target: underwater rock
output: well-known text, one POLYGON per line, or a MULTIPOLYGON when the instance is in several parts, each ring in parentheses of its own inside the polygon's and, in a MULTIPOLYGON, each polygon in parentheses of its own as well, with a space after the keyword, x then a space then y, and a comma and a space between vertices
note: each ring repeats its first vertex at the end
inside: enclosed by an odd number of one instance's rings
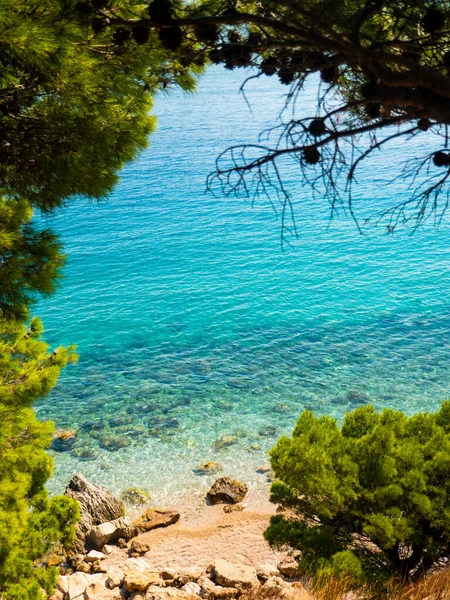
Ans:
POLYGON ((233 405, 232 403, 228 401, 221 400, 217 402, 215 406, 219 409, 225 411, 230 411, 233 409, 233 405))
POLYGON ((331 398, 330 402, 335 405, 343 405, 341 406, 347 405, 349 400, 348 399, 346 396, 336 396, 332 398, 331 398))
POLYGON ((99 443, 100 447, 111 452, 116 451, 122 448, 127 447, 131 445, 131 441, 127 437, 118 435, 110 434, 106 434, 99 438, 99 443))
POLYGON ((114 495, 105 488, 92 483, 84 477, 81 473, 77 473, 71 480, 65 490, 66 495, 78 501, 80 508, 80 520, 76 525, 76 538, 71 550, 75 552, 84 552, 86 536, 93 527, 105 522, 114 520, 125 515, 123 505, 116 499, 114 495))
POLYGON ((273 437, 277 436, 281 429, 277 426, 271 426, 269 425, 262 428, 258 431, 258 435, 262 437, 273 437))
POLYGON ((247 449, 248 452, 260 451, 261 450, 261 446, 259 443, 255 442, 253 442, 247 449))
POLYGON ((213 445, 214 448, 220 450, 227 448, 237 443, 239 441, 238 440, 237 436, 231 435, 226 435, 216 440, 213 445))
POLYGON ((155 416, 150 418, 148 422, 148 427, 150 428, 157 427, 158 429, 179 428, 179 420, 175 417, 155 416))
POLYGON ((271 469, 270 465, 263 465, 256 468, 256 473, 261 474, 266 474, 270 473, 271 469))
POLYGON ((232 436, 240 438, 244 438, 248 437, 248 432, 245 430, 237 430, 232 433, 232 436))
POLYGON ((101 420, 88 420, 81 424, 81 429, 86 432, 97 431, 101 430, 105 428, 105 423, 101 420))
POLYGON ((193 365, 193 369, 194 373, 201 375, 206 375, 211 373, 212 369, 211 364, 205 359, 198 359, 194 361, 193 365))
POLYGON ((278 403, 273 406, 272 411, 276 413, 283 414, 287 413, 291 411, 291 407, 288 405, 280 403, 278 403))
POLYGON ((364 392, 357 390, 350 390, 347 394, 347 398, 352 404, 356 404, 360 405, 367 404, 370 402, 370 398, 368 394, 364 392))
POLYGON ((247 485, 229 477, 224 477, 217 479, 208 492, 207 495, 208 500, 213 504, 224 503, 234 504, 242 501, 248 491, 247 485))
POLYGON ((222 471, 224 469, 220 463, 213 461, 208 461, 193 468, 193 472, 197 475, 203 475, 216 474, 222 471))
POLYGON ((240 378, 229 378, 226 383, 230 387, 232 387, 240 389, 245 389, 249 388, 252 384, 252 380, 248 378, 242 377, 240 378))
POLYGON ((149 493, 144 489, 129 488, 121 492, 120 496, 120 500, 131 507, 136 507, 141 506, 146 504, 150 502, 151 497, 149 493))
POLYGON ((108 424, 109 422, 110 427, 114 428, 122 426, 128 425, 132 422, 132 418, 130 415, 126 414, 124 415, 119 415, 110 419, 109 418, 108 424))
POLYGON ((97 459, 97 454, 96 449, 92 446, 87 445, 85 443, 72 447, 71 454, 79 460, 84 461, 88 461, 97 459))
POLYGON ((124 435, 133 437, 138 438, 147 434, 147 429, 142 425, 137 424, 135 425, 126 425, 115 428, 115 434, 120 435, 124 435))
POLYGON ((77 437, 77 431, 73 429, 58 429, 54 431, 51 447, 51 449, 57 452, 64 452, 68 451, 72 449, 76 441, 77 437))

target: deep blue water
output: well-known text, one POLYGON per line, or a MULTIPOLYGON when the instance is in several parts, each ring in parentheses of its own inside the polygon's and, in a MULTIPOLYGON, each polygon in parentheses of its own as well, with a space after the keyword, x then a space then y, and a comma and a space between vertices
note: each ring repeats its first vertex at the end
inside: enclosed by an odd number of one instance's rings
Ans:
MULTIPOLYGON (((377 407, 398 408, 410 412, 436 409, 450 391, 450 272, 448 228, 424 227, 412 236, 401 231, 390 237, 375 228, 362 237, 349 217, 341 213, 331 223, 329 204, 303 187, 297 166, 286 165, 285 176, 295 196, 299 238, 283 253, 280 247, 280 227, 269 205, 261 200, 252 210, 248 201, 205 194, 205 180, 218 153, 232 143, 254 141, 259 131, 277 116, 285 89, 271 78, 249 84, 250 112, 239 90, 244 74, 214 68, 201 80, 198 93, 190 96, 179 92, 157 98, 154 110, 160 124, 148 150, 124 169, 118 189, 102 204, 91 204, 80 198, 48 223, 62 235, 69 258, 61 291, 38 306, 51 345, 77 343, 80 357, 79 364, 67 368, 53 393, 39 405, 39 417, 54 419, 58 427, 78 428, 78 445, 71 452, 57 453, 52 491, 59 491, 77 469, 116 491, 132 486, 146 487, 158 503, 206 488, 210 479, 195 477, 191 468, 206 459, 220 460, 228 474, 243 478, 252 486, 264 485, 254 468, 267 462, 266 454, 280 433, 289 432, 304 407, 341 418, 345 411, 370 400, 377 407), (214 441, 225 435, 236 436, 234 445, 218 450, 214 441), (111 443, 128 446, 118 449, 106 448, 111 443)), ((396 200, 405 185, 387 183, 403 154, 402 146, 377 157, 360 180, 358 201, 363 212, 396 200)), ((315 89, 306 92, 305 107, 311 106, 315 89)))

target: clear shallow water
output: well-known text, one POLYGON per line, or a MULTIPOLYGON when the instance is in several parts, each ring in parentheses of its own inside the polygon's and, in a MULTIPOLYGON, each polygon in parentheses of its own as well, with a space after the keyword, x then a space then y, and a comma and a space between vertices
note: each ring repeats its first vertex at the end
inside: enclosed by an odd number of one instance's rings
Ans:
MULTIPOLYGON (((78 442, 71 452, 57 453, 51 491, 60 491, 77 470, 117 492, 132 486, 148 488, 157 504, 175 503, 178 497, 205 491, 211 479, 193 475, 192 467, 206 460, 219 460, 228 474, 245 479, 255 489, 266 485, 264 476, 254 473, 280 433, 289 433, 304 407, 341 418, 346 411, 370 400, 377 408, 390 407, 407 411, 434 410, 450 391, 450 271, 448 229, 423 228, 412 237, 402 233, 387 237, 377 230, 361 237, 345 214, 330 223, 328 204, 303 189, 295 166, 285 167, 295 198, 300 237, 288 252, 280 252, 280 231, 270 208, 262 202, 251 211, 249 202, 205 195, 205 180, 217 154, 231 143, 254 140, 258 132, 279 112, 281 87, 271 78, 249 86, 253 115, 238 90, 244 74, 214 69, 208 73, 195 96, 174 93, 155 102, 160 124, 148 150, 123 172, 120 184, 107 202, 96 206, 79 199, 48 223, 62 235, 69 257, 62 289, 52 298, 40 304, 38 314, 44 319, 47 340, 53 345, 77 342, 81 361, 65 371, 53 393, 38 405, 39 418, 55 420, 57 426, 78 428, 78 442), (226 435, 235 436, 234 444, 219 450, 215 441, 226 435)), ((361 187, 359 201, 370 209, 390 201, 401 192, 401 185, 385 185, 402 151, 397 149, 370 164, 372 180, 361 187)))

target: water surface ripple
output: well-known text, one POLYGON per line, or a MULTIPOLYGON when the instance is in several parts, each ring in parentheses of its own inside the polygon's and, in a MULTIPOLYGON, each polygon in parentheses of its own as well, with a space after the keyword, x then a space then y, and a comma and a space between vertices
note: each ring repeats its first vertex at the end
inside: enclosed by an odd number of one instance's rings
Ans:
MULTIPOLYGON (((39 418, 54 420, 58 427, 77 427, 79 440, 71 451, 56 454, 56 467, 50 490, 59 492, 77 469, 117 492, 131 486, 146 487, 160 505, 187 493, 201 493, 211 480, 195 476, 192 471, 197 463, 212 459, 222 462, 225 472, 244 479, 253 487, 264 485, 264 477, 255 473, 256 466, 267 462, 267 452, 280 434, 289 432, 304 407, 341 418, 346 410, 370 401, 377 407, 401 408, 409 413, 437 407, 450 391, 450 358, 449 245, 446 229, 424 228, 411 237, 402 232, 392 237, 375 231, 360 237, 350 219, 343 215, 329 223, 329 205, 302 186, 295 164, 285 169, 295 196, 300 238, 284 254, 279 247, 279 227, 269 207, 261 202, 252 211, 247 201, 205 195, 205 178, 212 169, 215 156, 230 143, 252 140, 280 109, 280 86, 272 79, 253 83, 249 89, 252 114, 238 91, 243 75, 215 68, 202 80, 198 94, 188 96, 178 92, 158 99, 155 108, 160 124, 149 149, 123 172, 120 184, 105 204, 91 205, 81 198, 48 223, 62 235, 70 259, 61 291, 38 306, 51 344, 77 342, 81 361, 66 370, 52 394, 38 405, 39 418)), ((401 187, 385 185, 399 157, 393 152, 376 158, 371 167, 371 181, 360 186, 360 205, 373 208, 395 198, 401 187)), ((313 90, 304 105, 311 107, 313 90)))

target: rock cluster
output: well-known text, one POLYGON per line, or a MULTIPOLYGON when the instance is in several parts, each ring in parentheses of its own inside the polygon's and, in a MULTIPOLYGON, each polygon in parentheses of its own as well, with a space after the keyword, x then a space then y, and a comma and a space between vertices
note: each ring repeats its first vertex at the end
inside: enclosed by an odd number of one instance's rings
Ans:
MULTIPOLYGON (((167 526, 178 521, 180 514, 173 511, 162 511, 149 508, 139 519, 132 523, 125 514, 124 506, 107 489, 89 482, 83 475, 78 473, 72 478, 67 487, 65 493, 78 501, 79 505, 81 518, 76 527, 76 539, 70 550, 69 557, 73 566, 76 562, 77 557, 92 549, 99 551, 106 545, 117 542, 119 546, 125 545, 128 541, 142 531, 148 531, 155 528, 167 526)), ((85 572, 90 571, 85 566, 85 572)))
MULTIPOLYGON (((256 592, 260 598, 275 598, 279 600, 311 600, 311 596, 299 581, 287 581, 276 566, 264 564, 257 568, 242 564, 236 564, 219 558, 204 571, 201 567, 154 569, 146 558, 128 558, 121 566, 112 566, 94 574, 89 574, 79 571, 58 578, 56 591, 51 600, 122 600, 126 598, 133 600, 249 600, 256 592)), ((100 563, 107 558, 106 554, 91 551, 82 562, 100 563)))
MULTIPOLYGON (((148 537, 137 535, 158 527, 165 527, 178 521, 180 514, 175 512, 149 509, 132 524, 124 514, 123 505, 106 489, 91 483, 82 475, 76 474, 65 491, 80 503, 81 520, 78 526, 76 542, 68 555, 69 561, 66 569, 62 568, 52 600, 251 600, 257 594, 259 599, 270 598, 277 600, 311 600, 310 595, 298 580, 298 555, 292 554, 277 566, 264 564, 257 568, 244 564, 236 564, 223 559, 218 559, 206 569, 195 566, 187 568, 155 568, 146 556, 150 549, 148 537), (112 543, 128 551, 121 553, 113 548, 112 543)), ((242 500, 248 490, 246 485, 226 477, 217 480, 208 495, 212 501, 233 503, 242 500)), ((237 505, 227 504, 226 508, 235 509, 237 505)))

